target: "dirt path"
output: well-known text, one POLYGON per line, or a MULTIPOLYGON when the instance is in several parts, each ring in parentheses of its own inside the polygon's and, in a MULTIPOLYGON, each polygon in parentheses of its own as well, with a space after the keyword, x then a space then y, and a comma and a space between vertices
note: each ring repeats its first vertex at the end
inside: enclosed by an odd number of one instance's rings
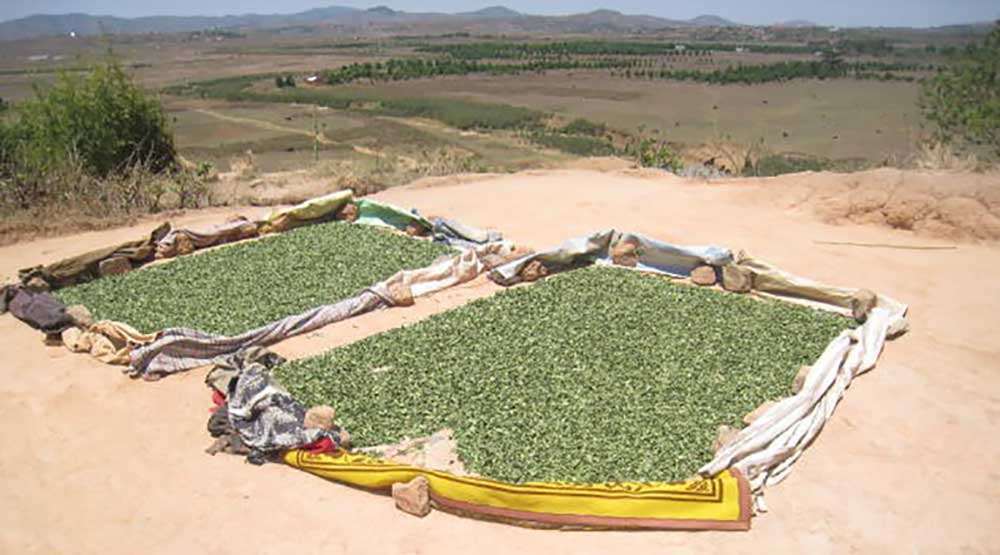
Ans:
MULTIPOLYGON (((476 225, 501 229, 514 240, 545 248, 569 237, 609 227, 632 230, 669 241, 741 247, 788 270, 826 282, 871 288, 910 303, 911 333, 888 344, 877 369, 857 380, 831 420, 786 481, 766 494, 771 513, 756 518, 750 533, 648 533, 536 531, 460 518, 439 512, 419 520, 396 511, 388 498, 332 484, 280 465, 252 467, 236 457, 204 455, 209 401, 201 369, 152 384, 128 380, 115 369, 57 347, 44 347, 39 335, 7 316, 0 317, 0 335, 7 359, 0 367, 0 434, 8 454, 0 460, 0 553, 294 553, 498 553, 516 550, 526 553, 911 553, 987 553, 1000 551, 1000 443, 995 439, 1000 421, 1000 282, 992 278, 1000 269, 1000 247, 949 242, 870 225, 821 223, 800 204, 786 202, 804 182, 825 186, 861 177, 824 175, 706 185, 669 177, 566 171, 538 172, 384 191, 377 198, 476 225), (868 243, 959 245, 955 250, 904 250, 816 244, 814 240, 868 243)), ((415 306, 372 313, 283 343, 277 350, 291 356, 305 356, 494 292, 497 288, 482 280, 418 301, 415 306)), ((0 248, 0 274, 97 245, 143 234, 148 225, 0 248)), ((933 177, 942 188, 957 176, 933 177)))
MULTIPOLYGON (((222 120, 237 123, 254 126, 264 129, 305 136, 325 145, 335 145, 344 143, 332 140, 323 133, 315 134, 307 130, 281 125, 266 121, 252 118, 227 115, 205 108, 195 108, 194 111, 222 120)), ((355 152, 378 158, 384 155, 372 149, 359 145, 350 145, 355 152)), ((414 158, 403 155, 394 155, 398 160, 409 167, 414 168, 419 166, 419 162, 414 158)))
POLYGON ((213 110, 202 108, 195 108, 194 111, 225 121, 253 126, 264 129, 305 136, 311 139, 317 140, 320 144, 331 145, 341 144, 336 141, 331 140, 322 133, 313 133, 307 130, 277 124, 252 118, 233 116, 220 113, 213 110))

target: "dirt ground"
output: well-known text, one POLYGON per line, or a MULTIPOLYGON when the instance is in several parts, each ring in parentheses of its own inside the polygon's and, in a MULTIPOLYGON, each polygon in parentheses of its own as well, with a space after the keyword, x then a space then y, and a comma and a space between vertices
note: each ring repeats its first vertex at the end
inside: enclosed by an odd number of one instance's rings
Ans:
MULTIPOLYGON (((888 344, 876 368, 855 382, 830 422, 784 483, 766 492, 770 513, 756 517, 750 533, 574 532, 538 531, 460 518, 438 511, 421 520, 396 511, 389 498, 339 486, 281 465, 254 467, 235 457, 206 455, 209 398, 201 369, 153 383, 129 380, 117 370, 60 348, 43 346, 40 335, 6 315, 0 319, 6 363, 0 366, 0 434, 7 454, 0 461, 0 553, 262 553, 295 552, 452 553, 521 552, 572 553, 997 552, 1000 548, 1000 442, 996 441, 1000 412, 1000 280, 1000 251, 995 242, 944 239, 886 227, 883 222, 822 219, 815 206, 828 204, 822 192, 855 181, 865 188, 899 179, 926 182, 941 190, 968 185, 969 176, 873 172, 860 176, 822 174, 708 184, 655 174, 574 170, 463 179, 440 179, 382 192, 376 197, 429 214, 454 217, 469 224, 499 229, 514 240, 542 249, 574 236, 611 227, 638 232, 672 242, 739 247, 792 272, 834 284, 866 287, 910 303, 910 333, 888 344), (946 250, 913 250, 820 244, 816 240, 958 247, 946 250)), ((276 349, 289 356, 306 356, 494 292, 496 287, 481 279, 399 308, 373 313, 285 342, 276 349)), ((0 247, 0 274, 145 233, 146 225, 0 247)), ((237 211, 251 215, 263 209, 226 209, 188 215, 176 222, 203 225, 237 211)), ((1000 191, 1000 179, 984 176, 976 186, 1000 191)))

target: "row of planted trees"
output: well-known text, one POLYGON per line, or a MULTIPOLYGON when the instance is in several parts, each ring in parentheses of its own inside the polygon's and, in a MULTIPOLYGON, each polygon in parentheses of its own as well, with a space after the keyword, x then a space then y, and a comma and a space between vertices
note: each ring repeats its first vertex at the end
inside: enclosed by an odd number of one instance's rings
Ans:
POLYGON ((755 84, 786 81, 796 79, 828 79, 850 77, 912 80, 913 76, 898 76, 897 71, 917 71, 926 68, 918 64, 871 62, 845 63, 836 58, 819 61, 790 61, 768 64, 740 65, 709 71, 682 69, 668 69, 664 63, 657 69, 651 61, 633 58, 600 57, 576 59, 540 59, 517 63, 448 58, 424 59, 418 58, 392 59, 382 62, 355 63, 325 72, 325 82, 331 85, 340 85, 358 81, 385 82, 453 75, 484 73, 499 75, 541 72, 552 70, 611 70, 614 76, 641 79, 664 79, 701 82, 711 84, 755 84))

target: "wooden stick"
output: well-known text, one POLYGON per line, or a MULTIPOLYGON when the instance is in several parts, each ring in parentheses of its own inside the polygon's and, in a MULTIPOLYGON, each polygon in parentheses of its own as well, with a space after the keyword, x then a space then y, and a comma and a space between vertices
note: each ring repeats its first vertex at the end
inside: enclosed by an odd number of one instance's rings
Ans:
POLYGON ((874 248, 883 248, 913 250, 955 250, 959 248, 953 245, 945 246, 917 245, 904 245, 880 243, 849 242, 835 241, 828 241, 814 240, 813 242, 817 244, 874 248))

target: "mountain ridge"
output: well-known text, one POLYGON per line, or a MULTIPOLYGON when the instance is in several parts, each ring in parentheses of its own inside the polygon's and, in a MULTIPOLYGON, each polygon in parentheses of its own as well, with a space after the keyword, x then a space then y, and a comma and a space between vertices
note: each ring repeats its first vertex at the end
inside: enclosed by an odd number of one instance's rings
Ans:
POLYGON ((522 13, 501 5, 489 6, 472 11, 452 13, 418 13, 395 10, 385 5, 362 8, 331 5, 288 14, 250 14, 215 16, 175 16, 159 15, 130 18, 82 13, 54 14, 41 14, 0 22, 0 41, 5 41, 75 33, 79 35, 189 32, 215 28, 233 30, 257 30, 306 25, 324 25, 363 26, 380 24, 435 23, 476 23, 502 25, 528 31, 564 27, 566 32, 586 32, 594 30, 613 30, 626 31, 676 27, 731 26, 737 24, 716 15, 703 15, 690 20, 679 20, 641 14, 625 14, 611 9, 599 9, 584 13, 561 15, 535 15, 522 13))

